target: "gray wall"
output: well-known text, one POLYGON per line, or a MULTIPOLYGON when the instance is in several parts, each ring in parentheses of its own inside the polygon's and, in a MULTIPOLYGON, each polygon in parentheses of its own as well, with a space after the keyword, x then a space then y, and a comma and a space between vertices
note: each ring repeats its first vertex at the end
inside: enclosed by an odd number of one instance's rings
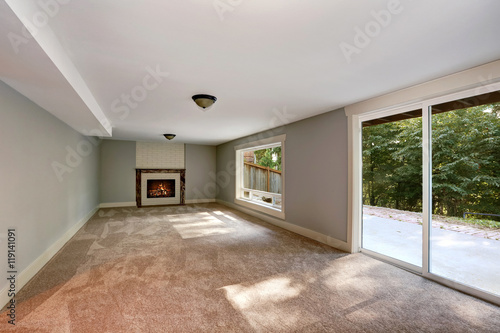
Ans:
POLYGON ((215 199, 216 195, 216 146, 210 146, 186 144, 185 147, 186 169, 186 200, 201 199, 215 199))
POLYGON ((343 108, 274 129, 217 146, 217 162, 218 192, 217 199, 233 203, 235 195, 235 153, 234 146, 264 138, 282 134, 286 134, 285 148, 285 221, 324 234, 343 241, 347 241, 347 179, 348 173, 347 150, 347 120, 343 108))
MULTIPOLYGON (((12 226, 17 228, 17 271, 21 272, 61 237, 67 231, 99 205, 99 149, 98 140, 86 138, 0 81, 0 155, 2 159, 0 165, 0 173, 2 178, 0 190, 0 234, 4 245, 7 228, 12 226)), ((7 267, 5 251, 0 262, 2 267, 7 267)), ((7 286, 6 279, 0 281, 0 289, 7 286)))
MULTIPOLYGON (((102 203, 135 202, 135 178, 136 156, 136 143, 132 141, 103 140, 101 146, 101 186, 100 191, 102 203)), ((185 148, 186 182, 185 187, 186 191, 185 196, 186 200, 201 199, 215 199, 216 187, 215 179, 216 171, 216 146, 210 146, 186 144, 185 148)))
POLYGON ((100 193, 101 203, 135 202, 136 172, 135 174, 136 160, 136 142, 134 141, 103 140, 101 146, 101 170, 100 193))

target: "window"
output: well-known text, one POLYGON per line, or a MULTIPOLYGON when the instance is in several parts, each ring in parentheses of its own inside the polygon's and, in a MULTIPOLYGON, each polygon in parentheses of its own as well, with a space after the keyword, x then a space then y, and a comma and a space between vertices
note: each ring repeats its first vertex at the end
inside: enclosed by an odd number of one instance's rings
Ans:
POLYGON ((240 145, 235 147, 236 153, 236 190, 235 203, 263 212, 270 215, 284 219, 284 149, 285 135, 274 137, 240 145))

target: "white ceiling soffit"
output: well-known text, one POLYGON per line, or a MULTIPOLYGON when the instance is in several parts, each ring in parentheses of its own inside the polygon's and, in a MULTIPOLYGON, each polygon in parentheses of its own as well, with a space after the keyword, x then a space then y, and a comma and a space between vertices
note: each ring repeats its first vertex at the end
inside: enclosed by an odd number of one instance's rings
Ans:
MULTIPOLYGON (((83 134, 107 137, 112 135, 111 125, 79 73, 69 58, 48 24, 43 19, 49 16, 42 12, 35 2, 29 1, 6 0, 0 3, 1 22, 0 27, 0 34, 5 37, 1 42, 1 53, 2 65, 0 79, 70 126, 83 134)), ((40 5, 51 1, 38 1, 40 5)))
MULTIPOLYGON (((46 20, 37 39, 48 56, 41 56, 33 40, 21 45, 19 56, 2 50, 2 77, 4 81, 76 128, 89 113, 75 112, 73 106, 83 102, 101 120, 98 105, 112 125, 114 139, 146 141, 165 141, 162 133, 175 133, 177 143, 217 144, 309 117, 476 66, 500 59, 500 19, 500 0, 438 0, 321 0, 312 2, 300 0, 145 0, 141 1, 123 0, 7 0, 18 16, 25 15, 33 22, 46 20), (203 112, 191 100, 192 94, 214 94, 218 99, 214 106, 203 112), (61 84, 61 74, 69 83, 61 84)), ((20 31, 19 22, 5 14, 0 23, 1 32, 20 31)))

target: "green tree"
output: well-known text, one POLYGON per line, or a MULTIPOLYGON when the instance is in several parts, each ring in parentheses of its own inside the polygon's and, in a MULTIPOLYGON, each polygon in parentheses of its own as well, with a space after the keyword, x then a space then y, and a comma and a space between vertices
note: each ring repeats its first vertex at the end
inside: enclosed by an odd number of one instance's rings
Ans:
POLYGON ((363 137, 363 200, 365 204, 376 206, 383 206, 390 207, 392 201, 389 194, 393 189, 394 185, 392 179, 393 173, 397 166, 397 161, 394 160, 392 154, 395 150, 397 145, 397 137, 401 130, 398 123, 392 122, 386 124, 364 127, 362 135, 363 137))
POLYGON ((422 207, 422 118, 414 118, 396 122, 400 128, 400 132, 397 136, 397 145, 392 154, 392 158, 397 162, 392 180, 394 183, 394 189, 391 195, 395 208, 412 211, 421 211, 422 207))
POLYGON ((278 147, 270 148, 254 151, 255 159, 255 163, 262 166, 281 171, 282 170, 281 155, 281 146, 278 147))
MULTIPOLYGON (((496 214, 500 214, 500 103, 497 103, 432 114, 432 185, 433 213, 460 217, 465 211, 496 214)), ((412 118, 363 128, 363 204, 415 211, 422 211, 422 118, 412 118)))
POLYGON ((498 213, 499 208, 500 178, 499 170, 500 166, 500 117, 499 103, 491 105, 484 105, 437 114, 432 116, 433 148, 433 209, 434 213, 457 216, 461 216, 466 211, 489 213, 498 213))

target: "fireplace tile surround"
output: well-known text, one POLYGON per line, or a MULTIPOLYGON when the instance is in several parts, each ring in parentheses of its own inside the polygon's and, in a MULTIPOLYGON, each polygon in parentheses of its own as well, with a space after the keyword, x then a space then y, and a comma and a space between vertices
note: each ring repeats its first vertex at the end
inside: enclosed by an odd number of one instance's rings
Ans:
POLYGON ((150 206, 179 205, 185 205, 185 169, 142 169, 136 168, 136 201, 137 207, 150 206), (159 198, 147 199, 147 179, 176 179, 176 194, 174 198, 159 198))

